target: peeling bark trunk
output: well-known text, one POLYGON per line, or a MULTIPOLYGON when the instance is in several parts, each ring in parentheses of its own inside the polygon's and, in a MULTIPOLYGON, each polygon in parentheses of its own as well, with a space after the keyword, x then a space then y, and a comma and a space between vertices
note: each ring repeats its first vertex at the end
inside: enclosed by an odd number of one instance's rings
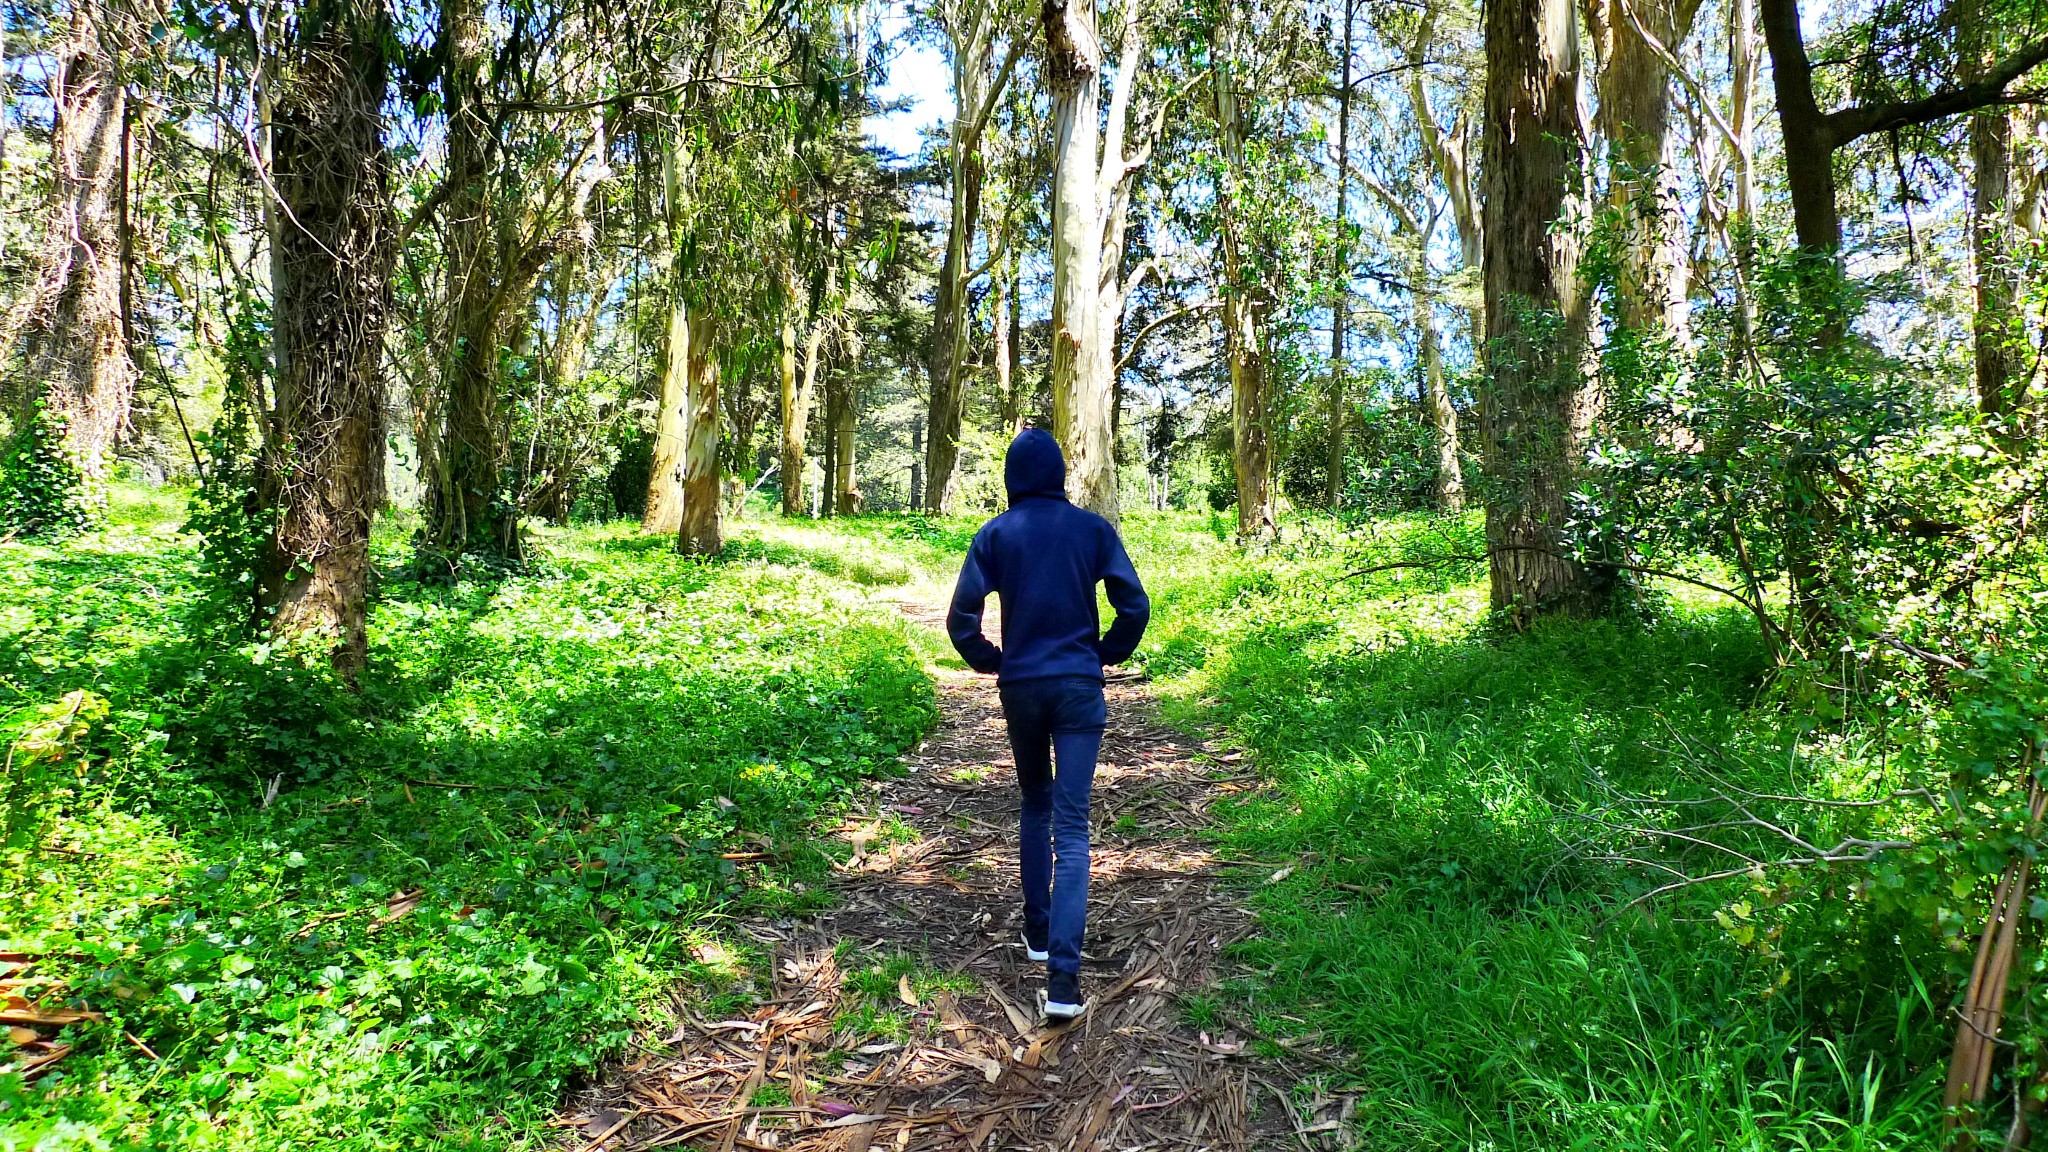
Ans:
POLYGON ((1052 231, 1053 294, 1051 324, 1051 385, 1055 431, 1067 458, 1069 493, 1074 502, 1115 521, 1117 513, 1116 481, 1110 436, 1110 386, 1101 310, 1103 215, 1097 187, 1100 179, 1099 80, 1102 62, 1094 0, 1048 0, 1042 14, 1047 40, 1045 71, 1052 96, 1054 155, 1052 231))
MULTIPOLYGON (((803 504, 803 478, 802 474, 804 443, 803 415, 800 411, 797 369, 797 334, 795 318, 793 314, 784 317, 781 336, 780 375, 780 396, 781 432, 778 467, 781 474, 781 511, 786 518, 800 515, 803 504)), ((790 307, 794 309, 794 293, 790 307)))
POLYGON ((119 0, 83 0, 73 7, 69 31, 53 50, 56 66, 51 82, 54 123, 51 137, 49 211, 38 274, 0 331, 0 358, 16 333, 24 338, 25 374, 50 412, 63 420, 66 451, 89 480, 103 479, 116 442, 129 421, 137 373, 126 347, 122 298, 121 174, 127 102, 120 68, 136 19, 119 0))
POLYGON ((1588 302, 1577 275, 1579 239, 1558 226, 1574 199, 1583 198, 1584 129, 1578 97, 1580 63, 1576 23, 1569 0, 1484 0, 1484 25, 1487 57, 1484 215, 1486 327, 1489 338, 1488 377, 1481 396, 1483 452, 1488 475, 1487 523, 1493 606, 1519 627, 1546 613, 1592 614, 1605 599, 1592 575, 1564 554, 1567 500, 1592 412, 1592 396, 1580 370, 1588 327, 1588 302))
MULTIPOLYGON (((801 369, 786 361, 780 466, 783 473, 783 513, 787 516, 803 515, 808 509, 804 487, 804 472, 810 418, 821 370, 828 327, 826 316, 820 315, 813 318, 803 339, 801 369)), ((828 265, 824 299, 832 299, 836 280, 836 265, 828 265)), ((794 337, 793 329, 786 329, 786 340, 794 337)))
POLYGON ((448 195, 444 209, 447 222, 446 283, 449 319, 442 372, 441 483, 427 493, 427 536, 436 549, 453 558, 469 552, 514 559, 519 555, 518 521, 502 491, 505 448, 498 373, 503 308, 495 238, 498 223, 490 187, 492 159, 481 75, 489 52, 483 13, 478 0, 450 0, 441 6, 441 42, 448 53, 441 80, 447 108, 448 195))
POLYGON ((1143 265, 1127 280, 1123 274, 1129 207, 1136 175, 1146 162, 1158 127, 1156 119, 1136 156, 1128 154, 1129 120, 1138 78, 1143 68, 1145 10, 1138 0, 1124 6, 1117 70, 1102 133, 1101 160, 1096 203, 1102 207, 1097 313, 1099 326, 1100 369, 1108 399, 1108 456, 1104 466, 1113 504, 1115 499, 1123 395, 1123 322, 1130 297, 1149 270, 1143 265))
MULTIPOLYGON (((1458 237, 1461 268, 1478 273, 1484 264, 1482 211, 1474 184, 1470 154, 1469 127, 1455 124, 1448 130, 1438 125, 1429 103, 1425 67, 1434 35, 1436 11, 1428 9, 1408 50, 1408 94, 1410 110, 1422 139, 1424 153, 1445 189, 1458 237)), ((1483 306, 1470 312, 1470 340, 1476 361, 1484 361, 1485 317, 1483 306)))
POLYGON ((687 428, 686 410, 692 329, 690 311, 679 288, 671 287, 672 301, 661 377, 649 484, 642 524, 643 531, 660 535, 676 535, 682 527, 684 502, 682 480, 687 428))
POLYGON ((688 352, 684 404, 685 420, 681 483, 682 495, 681 521, 677 549, 684 555, 714 555, 723 549, 723 530, 720 447, 722 414, 719 402, 720 369, 713 341, 713 321, 699 310, 688 317, 688 352))
POLYGON ((1021 433, 1024 422, 1021 401, 1021 375, 1018 362, 1020 351, 1020 321, 1014 294, 1015 290, 1016 262, 1013 256, 1005 259, 1003 268, 999 269, 992 286, 992 349, 991 358, 996 376, 996 390, 1001 402, 1001 416, 1007 441, 1021 433))
POLYGON ((1755 24, 1754 0, 1732 0, 1729 6, 1730 114, 1735 184, 1734 217, 1729 221, 1737 290, 1737 357, 1746 356, 1754 345, 1754 241, 1756 186, 1754 170, 1755 89, 1760 63, 1755 24))
POLYGON ((980 138, 983 116, 1007 80, 1008 68, 999 79, 994 73, 993 40, 996 29, 994 5, 977 2, 945 21, 951 44, 952 74, 955 111, 949 138, 950 197, 947 247, 936 286, 933 322, 926 364, 930 382, 923 509, 934 513, 952 511, 959 454, 959 439, 965 403, 969 289, 968 273, 980 218, 985 169, 980 138))
MULTIPOLYGON (((926 483, 923 506, 927 512, 951 512, 959 453, 959 440, 965 400, 965 363, 969 322, 967 272, 979 219, 984 168, 979 154, 955 147, 948 247, 939 275, 927 371, 930 379, 929 408, 930 433, 926 446, 926 483)), ((962 130, 956 119, 955 132, 962 130)))
POLYGON ((862 499, 856 482, 856 454, 857 407, 850 381, 842 387, 841 399, 834 428, 834 482, 836 515, 848 516, 860 513, 862 499))
POLYGON ((256 595, 278 637, 330 636, 334 667, 351 678, 365 665, 369 529, 383 494, 384 342, 395 240, 381 121, 387 82, 388 15, 377 0, 319 0, 301 11, 283 59, 275 106, 274 182, 293 223, 281 232, 280 264, 286 271, 275 305, 276 338, 289 353, 279 389, 278 438, 265 455, 265 496, 280 515, 256 595))
POLYGON ((1429 272, 1425 246, 1420 248, 1411 275, 1417 288, 1411 295, 1413 323, 1418 333, 1422 399, 1430 424, 1436 450, 1435 503, 1440 511, 1456 514, 1464 509, 1464 492, 1457 411, 1451 400, 1444 373, 1433 299, 1420 286, 1427 283, 1429 272))
POLYGON ((1690 33, 1700 0, 1613 0, 1603 22, 1613 43, 1599 78, 1598 130, 1608 143, 1608 193, 1610 205, 1620 215, 1624 237, 1616 292, 1620 323, 1639 332, 1655 331, 1681 343, 1689 334, 1688 281, 1680 182, 1675 168, 1670 127, 1672 73, 1657 45, 1675 52, 1690 33), (1644 33, 1657 39, 1654 47, 1644 33))

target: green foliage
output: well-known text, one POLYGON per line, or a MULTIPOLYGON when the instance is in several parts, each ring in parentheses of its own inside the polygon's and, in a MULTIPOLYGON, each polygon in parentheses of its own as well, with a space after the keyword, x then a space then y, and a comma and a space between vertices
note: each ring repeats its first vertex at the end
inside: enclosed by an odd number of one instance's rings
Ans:
POLYGON ((1823 574, 1801 578, 1794 595, 1842 600, 1859 594, 1856 566, 1839 553, 1824 556, 1845 518, 1855 516, 1852 473, 1862 472, 1886 445, 1936 408, 1925 367, 1882 353, 1872 342, 1844 330, 1864 306, 1859 291, 1831 267, 1795 253, 1760 266, 1753 281, 1755 319, 1734 299, 1695 313, 1696 343, 1679 347, 1663 332, 1616 329, 1601 350, 1601 366, 1616 418, 1575 504, 1581 536, 1608 541, 1618 555, 1713 555, 1735 571, 1746 594, 1760 603, 1765 585, 1803 567, 1823 574))
MULTIPOLYGON (((1916 903, 1867 899, 1875 874, 1853 868, 1702 886, 1624 910, 1677 869, 1698 872, 1722 854, 1626 829, 1617 796, 1711 799, 1715 777, 1761 791, 1859 800, 1913 781, 1881 719, 1819 733, 1785 700, 1766 692, 1774 665, 1750 617, 1705 591, 1670 585, 1667 610, 1650 622, 1547 622, 1519 637, 1489 631, 1484 565, 1372 569, 1410 557, 1477 551, 1479 518, 1383 520, 1340 535, 1304 524, 1300 541, 1249 557, 1212 542, 1193 518, 1126 518, 1135 559, 1153 587, 1156 623, 1142 656, 1187 719, 1221 723, 1271 783, 1222 814, 1225 853, 1247 862, 1262 929, 1241 950, 1255 973, 1226 994, 1269 1035, 1318 1034, 1354 1055, 1332 1085, 1359 1094, 1357 1137, 1365 1148, 1923 1148, 1938 1129, 1939 1052, 1949 1037, 1941 1006, 1956 977, 1950 935, 1916 903)), ((1911 808, 1814 810, 1784 803, 1759 812, 1813 839, 1881 827, 1911 808)))
POLYGON ((13 876, 16 860, 35 858, 51 807, 69 794, 63 774, 54 769, 78 761, 75 774, 84 775, 89 766, 81 761, 81 748, 95 724, 107 718, 108 702, 90 691, 78 689, 51 703, 27 708, 11 718, 6 728, 8 739, 4 768, 0 768, 0 876, 13 876))
POLYGON ((28 409, 0 462, 0 534, 39 539, 58 539, 91 529, 104 513, 104 495, 87 478, 65 445, 65 420, 39 396, 28 409))
POLYGON ((258 306, 247 302, 231 316, 225 352, 227 376, 221 410, 210 428, 195 438, 203 460, 198 483, 191 494, 186 530, 199 536, 198 573, 203 596, 191 617, 197 639, 232 643, 248 638, 258 620, 256 598, 258 576, 275 529, 275 509, 265 508, 259 492, 260 464, 254 397, 261 379, 262 341, 268 337, 256 324, 258 306))
MULTIPOLYGON (((0 1076, 0 1145, 193 1147, 502 1147, 549 1116, 564 1085, 651 1028, 675 983, 703 973, 691 949, 724 913, 804 907, 827 862, 798 841, 852 780, 888 769, 935 717, 933 690, 902 626, 840 581, 754 562, 691 563, 621 528, 550 534, 558 572, 485 584, 432 587, 388 576, 371 618, 371 665, 354 693, 313 664, 248 643, 195 652, 184 618, 210 595, 199 553, 181 538, 88 537, 69 548, 1 547, 0 686, 36 711, 84 686, 106 700, 106 718, 71 738, 59 767, 75 793, 53 807, 48 854, 25 883, 0 883, 1 948, 41 956, 34 971, 108 1019, 65 1030, 76 1050, 34 1086, 0 1076), (742 839, 775 846, 773 862, 739 871, 723 855, 742 839)), ((403 549, 386 539, 378 547, 388 572, 403 549)))

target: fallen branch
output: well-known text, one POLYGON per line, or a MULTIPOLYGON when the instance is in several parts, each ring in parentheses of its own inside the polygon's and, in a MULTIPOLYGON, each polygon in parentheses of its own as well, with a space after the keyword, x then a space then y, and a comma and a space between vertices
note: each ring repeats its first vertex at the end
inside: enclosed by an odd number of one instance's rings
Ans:
POLYGON ((1434 569, 1457 563, 1488 563, 1494 555, 1506 552, 1532 552, 1585 566, 1607 568, 1676 581, 1720 594, 1744 606, 1757 618, 1768 636, 1780 641, 1790 639, 1761 603, 1736 590, 1671 570, 1611 560, 1583 560, 1550 548, 1528 545, 1492 545, 1481 553, 1449 553, 1421 560, 1392 562, 1370 566, 1347 573, 1342 579, 1350 580, 1386 571, 1415 568, 1434 569))

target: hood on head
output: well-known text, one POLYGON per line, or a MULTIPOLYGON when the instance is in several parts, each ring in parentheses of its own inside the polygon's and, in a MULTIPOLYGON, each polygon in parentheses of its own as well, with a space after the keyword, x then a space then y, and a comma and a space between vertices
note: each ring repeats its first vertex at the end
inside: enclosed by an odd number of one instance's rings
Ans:
POLYGON ((1013 501, 1028 496, 1038 496, 1066 500, 1066 468, 1061 450, 1051 434, 1041 429, 1031 428, 1019 434, 1008 450, 1005 463, 1005 484, 1009 498, 1013 501))

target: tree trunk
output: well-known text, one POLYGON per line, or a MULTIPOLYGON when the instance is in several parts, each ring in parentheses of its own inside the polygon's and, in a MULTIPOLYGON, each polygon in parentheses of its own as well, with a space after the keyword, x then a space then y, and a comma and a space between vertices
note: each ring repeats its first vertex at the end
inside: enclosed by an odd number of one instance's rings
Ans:
POLYGON ((923 509, 936 513, 951 511, 959 453, 959 439, 964 408, 969 293, 968 276, 980 214, 985 167, 980 153, 979 122, 984 101, 989 99, 993 65, 988 23, 976 14, 968 18, 969 27, 952 29, 952 62, 955 115, 950 129, 949 156, 951 173, 948 240, 936 287, 931 341, 926 362, 930 386, 923 509))
MULTIPOLYGON (((909 425, 909 507, 914 508, 924 508, 924 421, 909 425)), ((825 492, 831 492, 831 477, 835 475, 828 464, 825 468, 825 492)), ((827 437, 826 443, 838 443, 838 437, 827 437)))
POLYGON ((1246 260, 1244 228, 1237 205, 1246 132, 1232 70, 1236 58, 1229 42, 1232 27, 1226 14, 1212 31, 1211 51, 1214 112, 1224 162, 1216 193, 1223 259, 1224 334, 1232 397, 1233 461, 1238 499, 1238 536, 1242 541, 1270 536, 1276 527, 1270 440, 1270 373, 1264 342, 1264 304, 1262 288, 1246 260))
MULTIPOLYGON (((2025 337, 2019 326, 2016 304, 2018 287, 2014 254, 2010 241, 2015 222, 2011 208, 2012 117, 2008 107, 1995 106, 1974 111, 1967 126, 1972 165, 1971 202, 1971 251, 1976 280, 1976 307, 1973 319, 1976 396, 1980 413, 1998 423, 2021 407, 2028 380, 2023 361, 2025 337)), ((1974 80, 1991 58, 1999 39, 1992 14, 1978 10, 1966 19, 1962 45, 1966 74, 1974 80)), ((2017 429, 2002 428, 1997 431, 2010 446, 2023 440, 2017 429)))
POLYGON ((281 233, 280 264, 286 273, 274 306, 275 336, 289 353, 279 389, 278 441, 270 445, 265 460, 265 495, 279 515, 257 595, 280 639, 317 634, 331 638, 333 666, 346 676, 357 674, 366 662, 365 622, 369 572, 368 546, 373 515, 383 496, 384 336, 388 315, 394 232, 381 120, 386 95, 388 15, 378 0, 316 0, 300 10, 281 65, 275 110, 274 183, 294 225, 281 233))
POLYGON ((1746 356, 1754 346, 1754 240, 1756 196, 1754 134, 1755 112, 1755 90, 1760 64, 1756 39, 1754 0, 1732 0, 1729 5, 1730 123, 1734 151, 1735 205, 1730 223, 1737 296, 1737 358, 1746 356))
MULTIPOLYGON (((562 393, 578 388, 586 370, 589 348, 595 324, 618 274, 617 265, 594 265, 581 258, 565 259, 555 278, 557 326, 547 372, 541 379, 541 386, 562 393), (587 293, 587 298, 579 303, 578 297, 587 293)), ((574 510, 582 468, 590 458, 594 437, 583 427, 564 429, 536 419, 533 440, 529 443, 525 471, 531 487, 520 503, 523 512, 559 525, 567 523, 574 510)), ((545 412, 544 396, 536 399, 536 407, 545 412)))
POLYGON ((996 377, 996 391, 1000 400, 1005 439, 1012 439, 1022 432, 1024 422, 1021 401, 1021 376, 1018 363, 1020 336, 1020 322, 1013 281, 1016 274, 1015 256, 1008 256, 992 281, 991 359, 996 377))
POLYGON ((835 488, 837 514, 841 516, 856 515, 861 511, 862 497, 857 485, 856 474, 856 454, 857 405, 850 379, 843 389, 835 430, 835 488))
POLYGON ((672 299, 660 386, 649 485, 642 526, 645 533, 674 536, 682 527, 684 501, 682 483, 687 427, 686 407, 689 388, 692 325, 690 309, 679 286, 671 286, 672 299))
POLYGON ((122 0, 82 0, 73 7, 69 30, 53 50, 49 212, 37 276, 0 329, 0 358, 17 332, 24 337, 25 380, 41 385, 40 400, 63 422, 65 450, 89 481, 103 479, 117 439, 129 421, 137 373, 126 346, 122 302, 121 171, 127 106, 121 69, 136 21, 122 0))
MULTIPOLYGON (((825 412, 825 440, 821 460, 820 495, 820 517, 833 518, 837 509, 837 458, 839 443, 837 432, 840 410, 844 402, 840 387, 836 383, 827 386, 825 412)), ((911 507, 918 507, 918 473, 922 466, 922 426, 918 425, 914 431, 911 472, 911 507)))
POLYGON ((1267 359, 1262 344, 1262 309, 1242 292, 1226 294, 1224 313, 1226 348, 1231 384, 1233 445, 1233 461, 1238 499, 1238 536, 1242 541, 1273 536, 1278 527, 1272 481, 1269 401, 1270 383, 1267 359))
POLYGON ((1481 394, 1483 452, 1488 475, 1487 524, 1493 603, 1519 628, 1544 613, 1590 614, 1602 606, 1601 590, 1588 572, 1564 554, 1569 494, 1593 400, 1580 369, 1588 325, 1588 302, 1577 275, 1578 239, 1560 225, 1574 200, 1583 198, 1584 129, 1578 100, 1579 56, 1576 25, 1569 0, 1484 0, 1484 29, 1487 59, 1483 222, 1488 376, 1481 394))
POLYGON ((1106 452, 1101 465, 1100 482, 1107 485, 1110 511, 1101 513, 1114 522, 1117 518, 1118 455, 1122 404, 1122 325, 1130 296, 1150 269, 1142 266, 1128 282, 1123 275, 1128 213, 1136 175, 1146 161, 1159 125, 1155 117, 1137 156, 1127 155, 1128 125, 1137 82, 1144 63, 1146 9, 1140 0, 1123 5, 1120 49, 1109 107, 1103 121, 1095 203, 1100 206, 1100 256, 1098 264, 1097 322, 1099 327, 1097 370, 1103 375, 1099 387, 1107 402, 1106 452))
POLYGON ((1784 149, 1787 185, 1792 204, 1797 242, 1808 256, 1834 260, 1842 240, 1833 161, 1835 146, 1813 89, 1812 68, 1802 36, 1798 0, 1757 0, 1773 68, 1773 77, 1784 149))
MULTIPOLYGON (((786 317, 782 329, 781 370, 781 433, 779 463, 781 475, 781 510, 784 517, 795 518, 804 511, 804 476, 806 428, 808 413, 808 379, 801 391, 798 382, 796 325, 793 317, 786 317)), ((806 376, 812 371, 807 363, 806 376)))
POLYGON ((1415 287, 1412 298, 1412 321, 1418 333, 1418 357, 1420 362, 1422 399, 1430 424, 1437 457, 1435 476, 1435 502, 1439 511, 1454 514, 1464 510, 1464 491, 1457 412, 1450 396, 1445 377, 1433 298, 1423 288, 1429 275, 1426 240, 1418 249, 1411 274, 1415 287))
MULTIPOLYGON (((1473 181, 1468 128, 1455 123, 1448 131, 1436 122, 1426 87, 1427 66, 1437 15, 1434 7, 1426 10, 1408 52, 1408 93, 1410 112, 1421 134, 1424 154, 1444 187, 1458 235, 1461 268, 1480 273, 1484 262, 1482 211, 1473 181)), ((1483 362, 1485 351, 1485 315, 1483 305, 1470 312, 1470 337, 1475 363, 1483 362)))
MULTIPOLYGON (((7 29, 4 21, 0 21, 0 203, 13 203, 7 193, 6 176, 6 160, 11 130, 10 119, 12 104, 12 72, 4 66, 7 55, 7 29)), ((0 229, 0 266, 6 266, 6 229, 0 229)), ((5 340, 0 340, 0 355, 4 355, 5 340)))
POLYGON ((450 192, 446 200, 446 293, 449 315, 443 366, 440 483, 427 493, 426 530, 431 546, 455 563, 465 552, 515 560, 520 552, 518 517, 504 491, 505 437, 498 373, 504 298, 498 264, 496 207, 491 194, 490 122, 483 98, 483 72, 491 52, 480 0, 449 0, 441 6, 441 42, 447 54, 441 79, 447 108, 446 143, 450 192))
POLYGON ((721 439, 721 411, 719 401, 720 370, 713 339, 713 320, 700 310, 691 314, 688 323, 688 351, 684 405, 685 419, 682 470, 682 506, 677 548, 683 555, 716 555, 723 547, 721 439))
POLYGON ((1607 8, 1613 46, 1599 80, 1599 131, 1609 145, 1609 203, 1621 218, 1623 238, 1616 296, 1621 325, 1639 332, 1654 332, 1681 343, 1689 336, 1688 281, 1680 182, 1673 160, 1670 128, 1672 75, 1659 46, 1675 52, 1690 33, 1700 0, 1616 0, 1607 8))
POLYGON ((1341 76, 1338 98, 1337 192, 1335 218, 1337 233, 1333 255, 1331 341, 1325 503, 1333 511, 1340 507, 1346 484, 1346 441, 1347 417, 1345 328, 1348 312, 1350 273, 1348 241, 1349 133, 1352 92, 1353 40, 1355 8, 1354 0, 1345 0, 1341 76))
POLYGON ((1052 234, 1051 385, 1055 431, 1068 461, 1068 491, 1074 502, 1115 521, 1117 514, 1116 479, 1110 432, 1110 386, 1101 310, 1103 241, 1103 220, 1098 190, 1100 177, 1099 80, 1102 62, 1094 0, 1049 0, 1042 12, 1047 41, 1045 72, 1052 96, 1054 151, 1052 234))
POLYGON ((948 245, 939 276, 927 370, 930 378, 929 417, 930 434, 926 445, 924 509, 932 513, 951 512, 959 454, 959 440, 965 403, 965 364, 969 323, 967 269, 979 216, 984 169, 978 153, 956 158, 948 245))

